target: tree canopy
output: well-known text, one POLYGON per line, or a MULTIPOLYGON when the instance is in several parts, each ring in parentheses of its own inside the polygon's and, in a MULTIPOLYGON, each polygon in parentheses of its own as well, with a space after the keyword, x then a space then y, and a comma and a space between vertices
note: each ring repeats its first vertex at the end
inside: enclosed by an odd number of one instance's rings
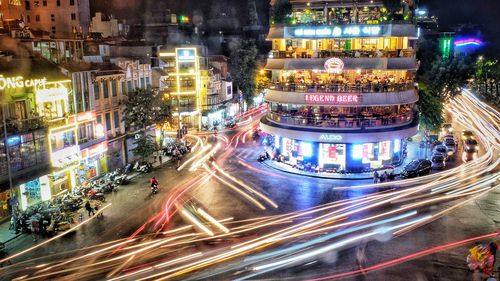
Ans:
POLYGON ((148 127, 157 124, 162 124, 170 118, 171 114, 170 108, 168 104, 162 100, 160 91, 147 89, 129 93, 128 98, 125 103, 124 114, 124 121, 127 128, 134 128, 140 130, 144 130, 148 127))
POLYGON ((277 0, 275 4, 272 8, 271 15, 272 23, 275 24, 282 24, 286 23, 288 18, 290 15, 292 11, 292 6, 289 1, 290 0, 277 0))
POLYGON ((258 52, 255 43, 254 39, 245 39, 241 40, 234 40, 230 45, 230 59, 231 75, 234 83, 239 90, 241 90, 246 100, 251 103, 252 98, 255 92, 256 86, 255 82, 256 78, 257 65, 257 56, 258 52))

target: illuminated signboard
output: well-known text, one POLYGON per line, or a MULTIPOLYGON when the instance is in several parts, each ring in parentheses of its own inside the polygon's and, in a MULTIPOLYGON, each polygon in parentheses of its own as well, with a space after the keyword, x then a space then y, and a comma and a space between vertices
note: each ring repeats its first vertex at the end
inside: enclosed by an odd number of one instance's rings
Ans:
POLYGON ((41 104, 45 102, 51 102, 60 101, 62 100, 67 101, 69 96, 68 90, 64 86, 60 86, 60 87, 51 88, 47 89, 40 89, 36 91, 36 100, 37 104, 41 104))
POLYGON ((76 163, 80 161, 81 157, 80 153, 80 149, 78 145, 74 145, 76 146, 71 146, 51 153, 51 160, 52 166, 56 167, 61 168, 68 166, 70 164, 76 163))
POLYGON ((359 95, 347 94, 305 94, 304 97, 304 101, 309 104, 352 104, 359 103, 360 101, 360 97, 359 95))
POLYGON ((381 35, 382 31, 382 27, 378 25, 351 25, 347 26, 337 26, 305 27, 299 27, 292 30, 291 34, 296 37, 344 37, 367 36, 374 36, 381 35))
POLYGON ((47 78, 35 79, 25 79, 21 76, 13 77, 5 77, 2 75, 0 75, 0 90, 9 89, 21 88, 30 87, 44 86, 46 83, 47 78))
POLYGON ((180 49, 176 49, 177 59, 179 61, 191 61, 195 60, 195 49, 191 48, 178 48, 180 49))
POLYGON ((343 70, 344 66, 344 64, 342 60, 338 58, 330 58, 324 63, 324 67, 327 72, 330 73, 339 73, 343 70))
POLYGON ((331 134, 321 134, 319 138, 320 141, 326 141, 333 142, 342 141, 342 137, 341 135, 331 134))

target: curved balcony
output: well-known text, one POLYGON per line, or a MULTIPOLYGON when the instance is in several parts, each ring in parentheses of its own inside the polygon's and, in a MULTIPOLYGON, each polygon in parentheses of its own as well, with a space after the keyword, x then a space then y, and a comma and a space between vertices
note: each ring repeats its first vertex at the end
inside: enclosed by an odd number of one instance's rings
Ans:
MULTIPOLYGON (((341 59, 344 64, 344 70, 355 70, 359 69, 374 70, 415 70, 419 67, 414 56, 408 57, 346 57, 341 59)), ((323 70, 325 64, 329 58, 295 58, 269 58, 265 67, 268 70, 323 70)))
POLYGON ((316 93, 365 93, 388 92, 399 92, 403 91, 412 90, 416 88, 413 82, 408 82, 406 83, 375 84, 349 84, 345 83, 317 84, 274 83, 270 83, 270 89, 273 90, 289 92, 316 93))
POLYGON ((341 58, 385 58, 408 57, 413 57, 416 53, 412 50, 406 49, 408 50, 395 51, 397 50, 392 51, 378 50, 373 51, 361 50, 340 50, 336 51, 330 50, 304 51, 271 51, 269 58, 276 59, 295 58, 293 59, 304 58, 328 58, 332 57, 341 58))
POLYGON ((295 127, 315 128, 329 130, 334 130, 336 129, 344 131, 355 130, 366 130, 382 128, 392 128, 411 124, 418 114, 416 111, 399 114, 393 114, 391 115, 374 117, 373 115, 367 115, 362 117, 346 116, 342 116, 329 114, 325 114, 321 116, 309 117, 305 117, 298 115, 293 116, 289 114, 280 114, 273 112, 269 112, 266 116, 268 120, 274 123, 295 127))

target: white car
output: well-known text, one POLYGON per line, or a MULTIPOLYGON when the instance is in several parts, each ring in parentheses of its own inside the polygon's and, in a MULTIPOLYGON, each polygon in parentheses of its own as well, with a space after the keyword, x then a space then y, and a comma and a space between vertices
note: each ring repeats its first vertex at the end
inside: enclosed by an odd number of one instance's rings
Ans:
POLYGON ((433 154, 431 158, 431 168, 434 170, 443 170, 446 166, 446 157, 440 153, 436 153, 438 154, 433 154))
POLYGON ((448 150, 446 146, 441 144, 442 145, 437 145, 433 148, 432 155, 438 155, 438 154, 443 156, 447 162, 448 158, 448 150))
POLYGON ((452 137, 445 137, 443 140, 443 145, 446 147, 448 155, 453 155, 456 151, 456 144, 457 144, 454 138, 452 137))

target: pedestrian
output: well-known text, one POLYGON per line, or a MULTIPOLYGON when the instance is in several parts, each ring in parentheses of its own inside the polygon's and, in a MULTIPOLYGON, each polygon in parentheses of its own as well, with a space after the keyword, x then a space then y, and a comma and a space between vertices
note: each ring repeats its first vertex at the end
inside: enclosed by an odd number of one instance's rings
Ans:
POLYGON ((364 268, 366 267, 367 259, 365 254, 366 244, 361 244, 356 247, 356 260, 359 268, 364 274, 364 268))
POLYGON ((36 242, 37 240, 37 236, 39 232, 39 221, 37 220, 32 220, 30 226, 30 230, 33 238, 33 242, 36 242))
POLYGON ((162 156, 160 153, 159 158, 159 162, 161 166, 162 163, 162 156))
POLYGON ((90 201, 87 201, 85 205, 85 209, 87 210, 89 218, 92 215, 96 214, 95 213, 90 203, 90 201))
POLYGON ((82 223, 83 221, 83 213, 79 213, 79 222, 82 223))
POLYGON ((379 175, 377 171, 375 171, 373 175, 373 180, 376 185, 379 181, 379 175))
POLYGON ((383 175, 384 181, 388 181, 389 177, 389 175, 386 170, 383 175))

